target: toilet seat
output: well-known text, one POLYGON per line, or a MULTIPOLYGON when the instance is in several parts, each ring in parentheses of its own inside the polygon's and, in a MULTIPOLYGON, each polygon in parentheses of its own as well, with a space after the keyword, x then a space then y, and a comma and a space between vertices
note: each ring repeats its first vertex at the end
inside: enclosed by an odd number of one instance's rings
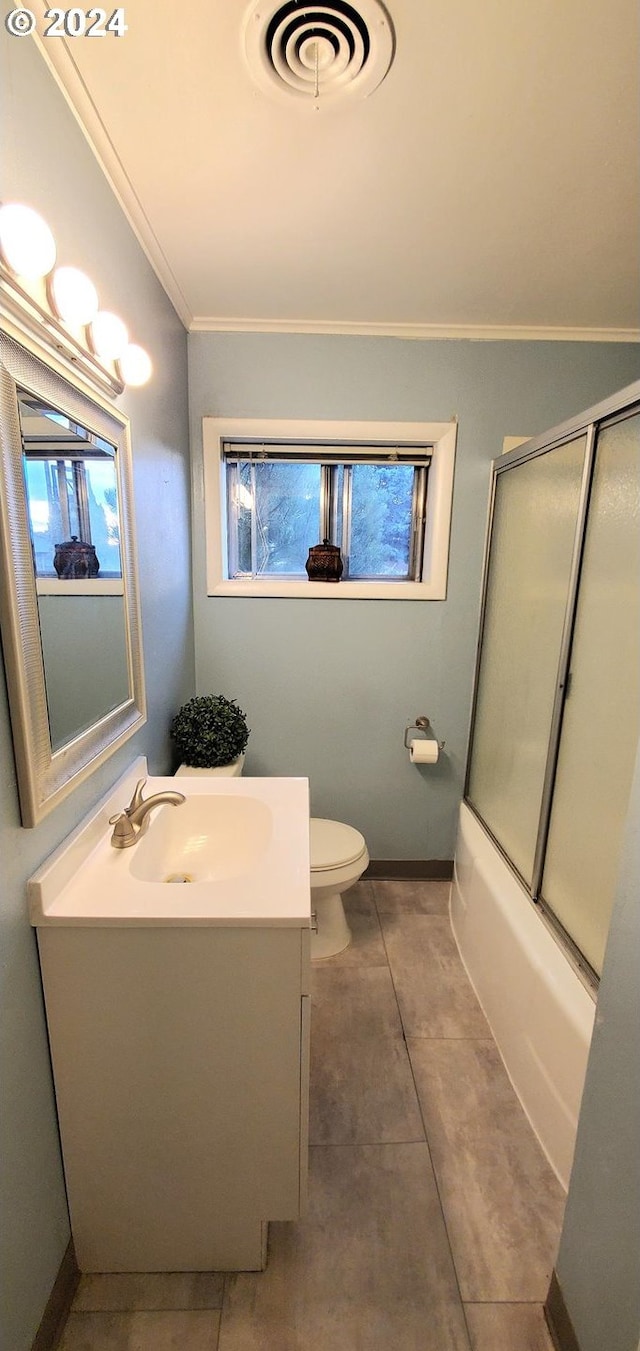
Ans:
POLYGON ((354 828, 343 823, 321 818, 310 818, 310 866, 312 874, 324 873, 348 866, 360 859, 366 852, 366 844, 363 836, 354 828))

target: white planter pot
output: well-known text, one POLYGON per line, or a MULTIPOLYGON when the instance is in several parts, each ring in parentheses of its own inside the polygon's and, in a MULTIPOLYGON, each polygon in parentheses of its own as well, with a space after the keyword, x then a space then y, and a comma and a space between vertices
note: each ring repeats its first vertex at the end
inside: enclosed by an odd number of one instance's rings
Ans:
POLYGON ((244 753, 232 762, 225 766, 206 768, 192 767, 182 763, 176 772, 176 777, 197 777, 206 776, 235 777, 242 774, 245 757, 244 753))

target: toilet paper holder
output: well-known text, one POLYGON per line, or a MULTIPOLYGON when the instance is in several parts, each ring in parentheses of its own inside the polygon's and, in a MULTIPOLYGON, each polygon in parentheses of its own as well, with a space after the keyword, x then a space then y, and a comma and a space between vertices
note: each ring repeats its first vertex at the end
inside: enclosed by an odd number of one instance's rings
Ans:
POLYGON ((441 752, 444 749, 445 741, 436 739, 432 726, 428 717, 424 716, 417 716, 413 724, 406 725, 404 736, 404 746, 408 751, 410 748, 408 738, 409 734, 414 731, 424 732, 426 738, 429 734, 437 740, 438 747, 441 752))

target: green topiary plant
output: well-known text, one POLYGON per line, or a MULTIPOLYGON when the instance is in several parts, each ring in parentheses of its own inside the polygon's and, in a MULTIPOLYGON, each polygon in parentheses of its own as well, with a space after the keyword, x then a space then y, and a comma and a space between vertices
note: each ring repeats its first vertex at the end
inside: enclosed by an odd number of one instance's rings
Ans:
POLYGON ((249 730, 244 714, 235 701, 220 695, 195 696, 181 707, 171 723, 170 734, 183 763, 194 768, 214 768, 228 765, 244 752, 249 736, 249 730))

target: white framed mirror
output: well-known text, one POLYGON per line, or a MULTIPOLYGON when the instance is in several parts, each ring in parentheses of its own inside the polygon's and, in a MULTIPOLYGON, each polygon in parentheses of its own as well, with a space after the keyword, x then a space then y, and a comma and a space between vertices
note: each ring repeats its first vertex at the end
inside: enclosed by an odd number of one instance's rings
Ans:
POLYGON ((140 611, 135 549, 129 420, 108 402, 62 376, 7 335, 0 333, 0 619, 23 826, 33 826, 144 723, 146 716, 140 611))

